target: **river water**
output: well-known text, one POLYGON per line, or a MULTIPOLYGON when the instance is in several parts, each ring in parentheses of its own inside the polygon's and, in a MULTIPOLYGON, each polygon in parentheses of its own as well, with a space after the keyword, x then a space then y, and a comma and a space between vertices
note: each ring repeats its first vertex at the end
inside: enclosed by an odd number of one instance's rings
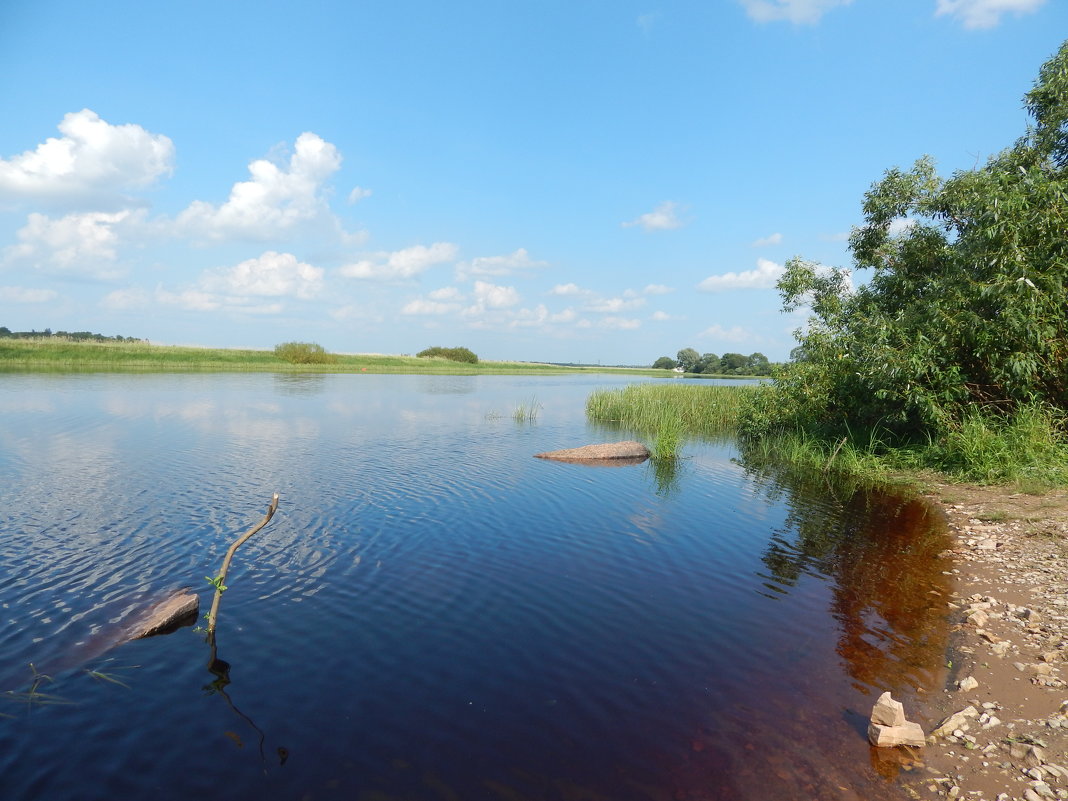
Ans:
POLYGON ((896 799, 898 764, 869 748, 863 734, 874 697, 889 688, 911 708, 936 687, 945 645, 946 531, 941 518, 921 503, 745 463, 732 442, 690 442, 677 463, 598 468, 533 459, 536 452, 633 436, 586 423, 583 404, 590 391, 625 384, 616 376, 144 375, 5 375, 0 376, 0 797, 7 800, 144 798, 429 800, 896 799), (259 519, 275 490, 282 496, 278 515, 237 553, 219 615, 218 653, 230 670, 211 672, 203 633, 191 629, 109 648, 115 632, 144 606, 174 588, 193 587, 207 610, 214 575, 230 542, 259 519), (515 421, 513 409, 534 404, 538 417, 515 421))

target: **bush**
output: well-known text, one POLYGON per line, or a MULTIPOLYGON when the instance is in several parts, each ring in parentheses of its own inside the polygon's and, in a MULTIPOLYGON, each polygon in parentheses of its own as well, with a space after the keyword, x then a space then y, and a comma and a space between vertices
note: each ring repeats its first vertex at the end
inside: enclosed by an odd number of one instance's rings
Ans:
POLYGON ((329 364, 334 363, 338 360, 334 355, 327 353, 323 347, 315 343, 293 342, 278 344, 274 349, 274 355, 278 358, 293 364, 329 364))
POLYGON ((474 364, 478 364, 478 359, 477 355, 467 348, 463 347, 446 348, 435 346, 426 349, 418 353, 416 357, 442 358, 458 362, 474 364))

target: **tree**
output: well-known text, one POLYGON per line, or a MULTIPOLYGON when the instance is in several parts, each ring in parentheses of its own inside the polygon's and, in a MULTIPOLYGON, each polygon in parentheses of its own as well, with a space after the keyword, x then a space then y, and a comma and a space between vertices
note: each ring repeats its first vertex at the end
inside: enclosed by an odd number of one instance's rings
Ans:
POLYGON ((667 356, 662 356, 655 361, 652 366, 653 369, 663 369, 672 370, 676 365, 676 361, 667 356))
POLYGON ((685 372, 692 372, 700 358, 700 354, 693 348, 685 348, 677 352, 677 358, 678 366, 682 367, 685 372))
POLYGON ((699 359, 693 370, 694 373, 710 374, 718 372, 720 368, 720 357, 713 353, 704 353, 699 359))
POLYGON ((759 352, 755 352, 747 357, 746 364, 746 369, 749 374, 754 375, 770 375, 771 371, 770 363, 767 357, 763 354, 759 352))
POLYGON ((1042 404, 1068 410, 1068 221, 1068 41, 1042 69, 1025 103, 1035 122, 1015 144, 990 158, 984 166, 940 178, 930 158, 920 158, 910 170, 891 169, 866 193, 863 204, 864 222, 849 238, 855 267, 872 271, 870 281, 854 290, 850 272, 792 258, 778 284, 786 312, 807 306, 813 313, 807 330, 799 332, 795 361, 748 419, 757 428, 797 426, 831 435, 858 429, 887 431, 906 438, 922 438, 947 432, 976 410, 992 418, 1009 416, 1025 405, 1042 404))
POLYGON ((724 373, 734 374, 746 367, 748 360, 746 356, 738 353, 725 353, 721 358, 721 368, 724 373))

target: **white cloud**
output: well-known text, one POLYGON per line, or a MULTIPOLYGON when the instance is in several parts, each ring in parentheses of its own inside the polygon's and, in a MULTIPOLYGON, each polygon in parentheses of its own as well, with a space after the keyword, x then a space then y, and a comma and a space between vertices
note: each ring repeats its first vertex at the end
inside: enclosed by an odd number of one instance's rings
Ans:
POLYGON ((416 299, 403 306, 401 310, 402 314, 410 316, 432 316, 443 315, 460 309, 457 303, 441 302, 425 299, 416 299))
POLYGON ((300 261, 292 254, 267 251, 258 257, 246 260, 234 266, 206 272, 201 279, 201 288, 207 291, 230 296, 292 296, 302 299, 310 299, 319 294, 322 288, 324 270, 300 261))
POLYGON ((674 289, 665 285, 655 284, 649 284, 643 289, 643 294, 648 295, 662 295, 670 293, 674 291, 674 289))
POLYGON ((135 224, 143 220, 144 212, 126 210, 118 212, 90 212, 70 214, 55 220, 41 213, 30 213, 26 225, 15 234, 19 242, 4 250, 4 263, 27 262, 42 272, 66 275, 76 275, 104 280, 115 278, 124 271, 115 264, 120 240, 119 229, 125 225, 135 224))
POLYGON ((722 275, 716 275, 706 278, 697 285, 698 290, 710 292, 740 289, 755 289, 774 288, 778 279, 784 274, 784 268, 772 261, 762 258, 757 260, 757 269, 740 272, 729 272, 722 275))
POLYGON ((617 313, 626 310, 631 310, 639 308, 645 305, 646 299, 641 297, 629 298, 617 297, 615 298, 603 298, 593 299, 587 302, 584 307, 586 310, 597 313, 617 313))
POLYGON ((46 289, 33 289, 24 287, 8 286, 0 286, 0 300, 7 302, 18 303, 44 303, 56 299, 58 296, 54 290, 46 289))
POLYGON ((589 294, 589 290, 585 290, 574 283, 568 283, 566 284, 560 284, 556 285, 550 290, 549 294, 557 296, 581 296, 589 294))
POLYGON ((633 227, 637 226, 647 231, 667 230, 676 229, 683 225, 676 215, 677 203, 670 201, 664 201, 651 212, 646 213, 631 221, 622 223, 622 227, 633 227))
POLYGON ((906 217, 899 217, 892 220, 888 227, 888 233, 892 236, 897 236, 906 232, 918 223, 915 219, 906 217))
POLYGON ((659 310, 654 312, 650 317, 651 320, 656 321, 667 321, 673 319, 672 316, 665 312, 659 310))
POLYGON ((1002 15, 1008 13, 1019 15, 1035 11, 1043 5, 1047 0, 937 0, 936 16, 949 15, 958 19, 966 29, 982 29, 995 27, 1000 23, 1002 15))
POLYGON ((429 292, 428 297, 433 300, 440 301, 459 301, 463 298, 463 294, 457 287, 445 287, 429 292))
POLYGON ((781 233, 776 232, 768 236, 757 239, 751 243, 751 246, 756 248, 772 246, 781 244, 783 237, 781 233))
POLYGON ((372 190, 358 186, 355 186, 350 192, 347 199, 349 204, 354 204, 361 200, 371 196, 373 194, 372 190))
POLYGON ((752 335, 744 329, 739 326, 734 326, 729 329, 726 329, 719 325, 715 324, 698 334, 698 338, 711 339, 736 343, 744 342, 753 339, 752 335))
POLYGON ((788 21, 797 24, 815 24, 827 12, 837 7, 849 5, 853 0, 740 0, 749 17, 758 22, 788 21))
POLYGON ((840 232, 838 233, 820 235, 820 238, 825 241, 838 242, 844 242, 849 240, 850 236, 850 232, 840 232))
POLYGON ((548 262, 531 260, 527 250, 522 247, 512 253, 504 256, 480 257, 457 264, 456 271, 458 280, 465 280, 473 276, 502 276, 548 266, 548 262))
POLYGON ((190 311, 239 313, 260 315, 277 314, 283 311, 284 307, 282 303, 261 303, 248 298, 225 296, 195 288, 174 292, 159 288, 155 291, 155 298, 160 304, 174 306, 190 311))
POLYGON ((386 252, 377 253, 371 258, 341 267, 338 271, 340 275, 352 278, 384 280, 403 280, 415 277, 434 265, 455 260, 459 249, 454 243, 440 242, 428 246, 418 245, 390 253, 386 252))
POLYGON ((234 184, 227 201, 218 207, 204 201, 195 201, 177 217, 177 226, 180 231, 214 240, 229 239, 271 240, 282 234, 317 220, 328 222, 337 228, 337 221, 330 213, 321 191, 324 182, 341 166, 341 156, 334 146, 313 133, 306 132, 297 137, 287 170, 266 159, 255 160, 249 164, 250 180, 234 184))
POLYGON ((633 330, 641 327, 641 321, 633 318, 625 318, 613 316, 602 318, 599 322, 597 326, 614 330, 633 330))
POLYGON ((136 124, 111 125, 89 109, 65 114, 58 127, 63 136, 49 138, 34 150, 25 152, 8 160, 0 159, 0 197, 46 199, 69 201, 115 196, 122 190, 148 187, 159 177, 173 172, 174 146, 169 137, 150 133, 136 124))
POLYGON ((473 289, 475 304, 468 309, 467 314, 488 309, 502 309, 511 307, 518 304, 520 298, 518 292, 514 288, 496 285, 480 281, 475 281, 473 289))
POLYGON ((146 307, 151 301, 151 297, 148 292, 140 288, 131 287, 112 291, 102 299, 101 305, 112 310, 138 309, 146 307))

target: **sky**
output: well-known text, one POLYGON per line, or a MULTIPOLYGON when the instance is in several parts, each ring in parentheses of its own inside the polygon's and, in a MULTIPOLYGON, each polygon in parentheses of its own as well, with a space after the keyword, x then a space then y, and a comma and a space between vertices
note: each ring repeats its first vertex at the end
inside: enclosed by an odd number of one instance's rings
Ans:
POLYGON ((787 359, 804 316, 782 314, 775 282, 791 256, 849 268, 848 231, 861 222, 863 193, 889 169, 931 154, 943 175, 980 165, 1027 130, 1022 97, 1068 33, 1068 2, 1061 0, 547 0, 201 2, 6 0, 0 8, 0 324, 14 330, 85 330, 167 344, 267 348, 286 341, 317 342, 331 352, 413 354, 429 346, 467 346, 484 359, 642 365, 685 348, 787 359))

